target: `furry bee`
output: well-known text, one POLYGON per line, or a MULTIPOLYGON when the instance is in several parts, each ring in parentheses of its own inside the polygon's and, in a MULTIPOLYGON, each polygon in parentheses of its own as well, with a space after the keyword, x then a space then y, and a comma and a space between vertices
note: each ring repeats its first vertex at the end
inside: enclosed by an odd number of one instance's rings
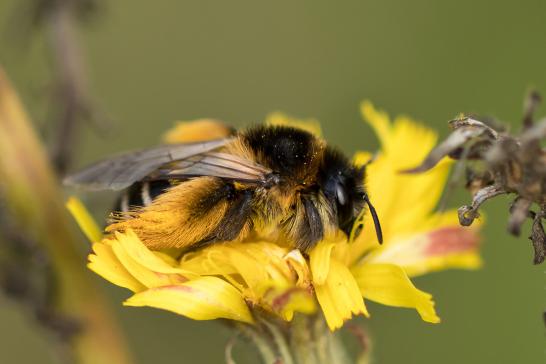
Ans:
POLYGON ((373 218, 378 241, 383 242, 379 220, 364 188, 365 168, 355 166, 340 152, 309 132, 294 127, 263 125, 236 132, 222 125, 224 137, 218 139, 179 143, 119 155, 95 164, 67 178, 64 183, 95 189, 126 190, 120 199, 119 212, 106 230, 110 232, 132 229, 149 249, 158 250, 168 248, 194 248, 218 242, 264 239, 286 244, 306 252, 322 239, 337 234, 340 229, 349 236, 354 223, 366 204, 373 218))

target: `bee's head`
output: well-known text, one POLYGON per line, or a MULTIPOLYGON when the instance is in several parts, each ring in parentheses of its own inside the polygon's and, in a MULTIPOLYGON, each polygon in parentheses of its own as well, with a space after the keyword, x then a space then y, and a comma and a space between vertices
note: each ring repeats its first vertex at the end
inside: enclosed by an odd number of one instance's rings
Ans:
POLYGON ((359 168, 350 163, 348 159, 341 153, 331 148, 327 148, 324 155, 319 174, 319 182, 323 190, 325 195, 337 217, 339 228, 344 231, 349 237, 356 219, 363 209, 365 204, 368 204, 373 218, 378 239, 381 244, 382 240, 382 232, 376 212, 369 200, 364 187, 365 173, 365 167, 359 168))

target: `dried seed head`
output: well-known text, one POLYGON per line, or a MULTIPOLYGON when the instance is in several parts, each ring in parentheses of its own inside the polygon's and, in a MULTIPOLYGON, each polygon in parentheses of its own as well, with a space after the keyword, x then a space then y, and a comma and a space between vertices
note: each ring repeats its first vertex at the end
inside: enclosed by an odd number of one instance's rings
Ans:
POLYGON ((427 171, 436 165, 443 157, 448 156, 467 164, 467 181, 466 186, 473 196, 472 205, 459 207, 459 220, 461 225, 468 226, 479 216, 478 209, 487 200, 501 194, 509 193, 516 195, 509 214, 508 230, 512 235, 519 236, 522 224, 529 218, 534 219, 530 238, 535 252, 534 263, 538 264, 544 261, 546 254, 546 238, 542 224, 542 219, 546 214, 546 149, 540 145, 546 138, 546 117, 535 124, 533 120, 533 114, 540 100, 538 93, 531 91, 524 105, 523 130, 520 135, 511 135, 506 128, 499 127, 497 122, 481 121, 476 118, 462 116, 449 122, 449 126, 452 130, 451 134, 427 156, 421 165, 402 172, 409 173, 417 173, 427 171), (468 162, 476 159, 480 164, 468 162), (533 206, 537 206, 537 213, 532 210, 533 206))

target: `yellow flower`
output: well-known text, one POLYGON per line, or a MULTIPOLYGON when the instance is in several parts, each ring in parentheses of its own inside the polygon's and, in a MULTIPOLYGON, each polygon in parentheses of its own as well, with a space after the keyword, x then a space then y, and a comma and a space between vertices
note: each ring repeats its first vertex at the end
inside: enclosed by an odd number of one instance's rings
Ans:
MULTIPOLYGON (((392 306, 414 308, 425 322, 439 323, 431 295, 416 288, 408 277, 448 268, 478 268, 480 262, 477 229, 459 227, 455 211, 434 212, 446 180, 450 163, 446 160, 429 172, 419 175, 403 175, 398 171, 419 164, 435 144, 436 133, 404 117, 399 117, 392 124, 386 114, 377 110, 367 101, 362 104, 363 117, 377 133, 381 143, 381 149, 367 168, 367 188, 378 212, 384 231, 384 245, 377 243, 370 214, 363 214, 353 229, 365 228, 355 241, 340 236, 336 241, 322 241, 312 250, 307 258, 299 251, 264 241, 216 244, 179 256, 172 252, 150 251, 131 230, 98 240, 99 233, 82 206, 74 200, 69 200, 69 207, 84 231, 93 242, 93 252, 89 257, 89 268, 106 279, 136 293, 124 303, 130 306, 149 306, 164 309, 198 320, 221 318, 253 323, 257 312, 264 311, 290 322, 296 312, 312 315, 320 308, 330 329, 335 330, 354 315, 368 315, 364 299, 392 306)), ((273 124, 294 124, 292 120, 281 114, 275 114, 266 121, 273 124)), ((362 164, 370 161, 371 153, 360 152, 355 155, 355 163, 362 164)), ((318 134, 317 122, 295 121, 318 134)))

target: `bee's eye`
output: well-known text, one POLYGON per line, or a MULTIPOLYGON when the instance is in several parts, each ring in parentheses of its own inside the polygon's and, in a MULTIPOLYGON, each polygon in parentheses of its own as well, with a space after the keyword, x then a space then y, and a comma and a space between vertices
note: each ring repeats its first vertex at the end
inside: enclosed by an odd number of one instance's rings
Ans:
POLYGON ((339 204, 343 206, 344 205, 345 205, 347 201, 347 197, 346 192, 343 185, 339 183, 336 186, 336 198, 339 204))

